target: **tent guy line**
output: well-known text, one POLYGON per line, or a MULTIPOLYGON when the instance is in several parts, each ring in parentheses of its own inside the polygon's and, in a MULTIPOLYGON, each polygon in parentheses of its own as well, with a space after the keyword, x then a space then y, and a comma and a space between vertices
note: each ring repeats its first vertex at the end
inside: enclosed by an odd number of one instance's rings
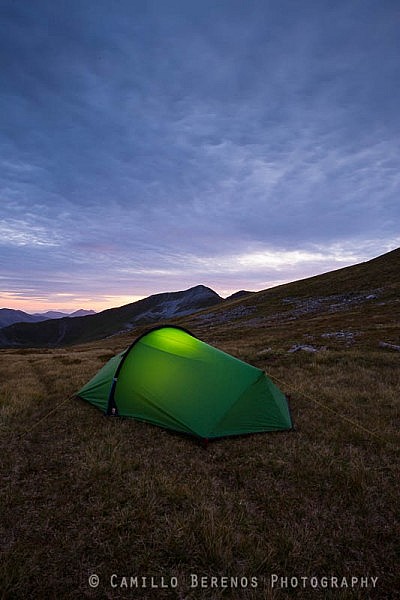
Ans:
POLYGON ((66 404, 69 400, 74 400, 72 399, 76 398, 76 394, 73 394, 69 396, 60 401, 56 406, 45 414, 29 428, 20 434, 19 433, 18 439, 20 440, 22 439, 31 432, 41 423, 45 420, 52 414, 58 410, 62 405, 66 404))
POLYGON ((288 384, 274 376, 269 373, 269 377, 284 388, 289 389, 294 392, 306 399, 329 411, 340 418, 345 421, 376 438, 380 441, 387 443, 383 438, 371 430, 365 427, 359 423, 347 417, 336 411, 327 405, 319 401, 292 385, 288 384))

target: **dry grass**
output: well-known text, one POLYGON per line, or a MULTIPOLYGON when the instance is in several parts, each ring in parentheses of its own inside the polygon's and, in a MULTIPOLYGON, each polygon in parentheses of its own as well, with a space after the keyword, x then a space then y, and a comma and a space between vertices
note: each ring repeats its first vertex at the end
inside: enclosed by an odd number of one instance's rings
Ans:
POLYGON ((399 354, 375 350, 375 341, 364 333, 365 345, 350 347, 334 341, 330 349, 317 355, 287 354, 288 344, 310 331, 304 323, 295 329, 243 330, 239 339, 226 329, 203 332, 203 338, 264 369, 284 383, 285 392, 290 393, 296 432, 265 434, 215 441, 206 450, 192 440, 137 421, 106 418, 95 408, 79 400, 70 400, 20 439, 20 435, 87 381, 109 357, 128 344, 125 336, 66 350, 1 351, 0 358, 2 450, 1 525, 2 562, 0 570, 2 598, 189 598, 389 598, 396 598, 398 559, 398 505, 397 434, 399 422, 399 354), (275 573, 288 576, 379 576, 376 591, 274 590, 261 579, 275 573), (259 588, 243 590, 189 589, 189 573, 210 576, 259 577, 259 588), (179 577, 179 589, 111 589, 109 582, 110 575, 179 577), (88 576, 95 572, 102 578, 97 592, 89 588, 88 576), (371 435, 342 419, 340 415, 357 422, 377 435, 371 435), (305 396, 314 398, 336 412, 323 408, 305 396))

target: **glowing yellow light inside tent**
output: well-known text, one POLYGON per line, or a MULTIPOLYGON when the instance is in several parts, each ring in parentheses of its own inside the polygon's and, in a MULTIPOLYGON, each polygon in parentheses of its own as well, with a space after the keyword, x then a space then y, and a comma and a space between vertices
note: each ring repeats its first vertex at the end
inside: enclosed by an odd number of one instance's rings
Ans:
POLYGON ((204 343, 182 330, 174 328, 161 328, 163 329, 151 331, 140 343, 156 348, 161 351, 180 356, 193 359, 198 355, 198 358, 202 357, 202 347, 204 343))

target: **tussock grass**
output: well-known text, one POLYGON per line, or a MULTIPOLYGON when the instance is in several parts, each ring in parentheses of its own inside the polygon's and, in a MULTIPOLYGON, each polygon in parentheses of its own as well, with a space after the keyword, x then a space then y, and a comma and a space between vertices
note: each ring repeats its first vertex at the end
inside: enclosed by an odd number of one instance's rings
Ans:
POLYGON ((2 438, 1 539, 2 556, 0 576, 3 599, 34 598, 214 598, 395 598, 398 563, 398 495, 399 356, 389 352, 378 352, 367 336, 361 346, 347 347, 333 341, 331 349, 314 355, 287 353, 288 344, 311 331, 302 323, 289 333, 280 329, 229 331, 203 331, 205 340, 260 367, 279 380, 290 396, 296 431, 246 436, 215 441, 205 449, 189 438, 131 420, 105 418, 98 410, 78 399, 70 400, 22 437, 45 414, 79 389, 110 357, 129 343, 127 335, 66 350, 0 351, 0 411, 2 438), (379 576, 376 591, 276 590, 260 583, 258 589, 190 589, 190 573, 206 576, 267 577, 274 573, 289 576, 379 576), (179 589, 111 589, 109 579, 111 575, 179 577, 179 589), (98 590, 90 590, 87 577, 96 572, 101 579, 98 590), (342 419, 341 414, 371 431, 374 436, 342 419))

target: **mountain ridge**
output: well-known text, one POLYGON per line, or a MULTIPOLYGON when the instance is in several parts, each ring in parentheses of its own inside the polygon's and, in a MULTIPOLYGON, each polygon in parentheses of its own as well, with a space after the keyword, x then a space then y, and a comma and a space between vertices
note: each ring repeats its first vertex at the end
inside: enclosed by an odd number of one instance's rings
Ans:
POLYGON ((322 320, 327 317, 339 327, 357 312, 356 321, 363 312, 366 319, 381 318, 386 322, 400 309, 400 248, 361 263, 256 292, 235 294, 225 300, 211 289, 201 285, 179 292, 167 292, 153 295, 133 303, 104 311, 95 315, 35 323, 20 323, 0 330, 0 347, 53 347, 87 342, 126 333, 147 326, 173 322, 199 332, 224 329, 227 325, 238 327, 252 327, 255 331, 282 324, 290 331, 299 320, 304 324, 311 319, 322 320))
POLYGON ((80 316, 86 316, 92 314, 96 314, 95 311, 83 309, 79 309, 71 313, 66 313, 59 311, 54 311, 50 310, 43 313, 30 313, 16 309, 11 309, 6 307, 4 308, 0 308, 0 329, 17 323, 27 322, 29 323, 40 322, 51 319, 70 318, 74 318, 80 316))
POLYGON ((214 290, 203 285, 198 285, 186 290, 174 292, 163 292, 120 307, 111 308, 92 315, 82 316, 75 316, 72 320, 69 316, 57 319, 50 319, 39 322, 20 322, 0 329, 0 347, 55 347, 61 344, 66 345, 83 341, 90 341, 132 329, 139 324, 148 324, 156 321, 169 319, 176 316, 184 316, 224 301, 214 290))

